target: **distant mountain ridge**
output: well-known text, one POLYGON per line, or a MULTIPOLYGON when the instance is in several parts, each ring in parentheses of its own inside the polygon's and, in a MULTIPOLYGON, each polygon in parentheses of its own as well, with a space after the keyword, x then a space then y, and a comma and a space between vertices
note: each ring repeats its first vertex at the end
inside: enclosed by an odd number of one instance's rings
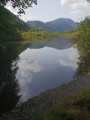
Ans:
POLYGON ((76 28, 77 28, 77 24, 71 19, 67 18, 58 18, 58 19, 48 22, 45 23, 41 21, 27 21, 27 24, 31 26, 36 29, 47 30, 49 30, 55 32, 64 32, 72 30, 76 28))
POLYGON ((31 26, 36 29, 47 30, 53 30, 53 29, 43 22, 41 21, 27 21, 27 24, 31 26))

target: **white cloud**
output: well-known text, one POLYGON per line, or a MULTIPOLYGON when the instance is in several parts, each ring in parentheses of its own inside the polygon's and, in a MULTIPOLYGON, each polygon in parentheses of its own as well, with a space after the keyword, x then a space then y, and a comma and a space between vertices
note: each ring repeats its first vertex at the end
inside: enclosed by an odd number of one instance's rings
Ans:
MULTIPOLYGON (((30 13, 31 13, 31 8, 27 8, 29 9, 25 9, 25 14, 23 14, 20 16, 20 20, 21 19, 26 22, 27 20, 28 17, 28 20, 34 20, 38 18, 36 16, 32 16, 30 13)), ((6 7, 5 5, 5 9, 6 8, 12 12, 13 14, 18 15, 18 13, 19 9, 17 8, 13 8, 10 2, 8 2, 6 7)), ((33 4, 33 6, 34 6, 34 5, 33 4)))
POLYGON ((41 72, 39 71, 44 70, 42 69, 44 68, 39 65, 37 60, 33 59, 23 58, 23 60, 22 58, 18 64, 19 69, 17 73, 16 77, 18 80, 19 85, 20 83, 20 89, 21 87, 20 92, 19 94, 22 95, 20 99, 20 102, 25 101, 28 99, 26 98, 30 98, 31 92, 29 86, 29 85, 32 81, 32 72, 36 73, 37 72, 41 72))
POLYGON ((69 54, 68 52, 68 57, 65 59, 60 59, 60 65, 67 66, 71 67, 73 70, 76 70, 78 66, 77 64, 77 60, 79 56, 76 52, 70 52, 69 54))
POLYGON ((29 9, 26 13, 25 11, 25 16, 24 14, 22 15, 21 15, 20 19, 25 20, 23 21, 27 22, 27 17, 28 19, 28 20, 33 21, 31 20, 36 20, 38 18, 36 16, 32 16, 30 15, 30 11, 29 9))
POLYGON ((61 0, 61 3, 62 5, 67 4, 73 4, 78 2, 78 0, 61 0))
POLYGON ((22 58, 24 59, 21 59, 20 63, 18 65, 19 68, 26 71, 41 72, 39 71, 43 70, 43 67, 39 65, 37 60, 33 59, 31 59, 25 58, 26 59, 22 58))
POLYGON ((18 9, 16 8, 14 9, 11 4, 9 1, 7 4, 8 5, 4 7, 6 8, 12 12, 13 14, 17 15, 18 11, 18 9))
POLYGON ((86 15, 90 13, 90 4, 86 1, 88 0, 61 0, 61 5, 69 5, 72 9, 71 14, 85 14, 86 15))
POLYGON ((26 99, 29 98, 31 94, 30 91, 29 86, 28 88, 28 84, 30 84, 32 80, 32 74, 31 74, 27 71, 23 70, 19 70, 17 73, 16 77, 18 80, 19 85, 20 83, 20 90, 19 95, 21 95, 20 102, 28 100, 26 99))

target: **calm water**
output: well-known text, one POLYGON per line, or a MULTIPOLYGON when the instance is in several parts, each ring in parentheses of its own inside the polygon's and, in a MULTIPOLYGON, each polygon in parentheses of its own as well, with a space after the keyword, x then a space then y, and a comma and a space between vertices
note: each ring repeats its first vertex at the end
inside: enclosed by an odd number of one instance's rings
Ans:
POLYGON ((64 83, 66 83, 72 80, 78 68, 78 66, 77 62, 79 62, 78 58, 79 58, 78 50, 67 40, 69 39, 62 38, 58 38, 58 39, 48 42, 42 42, 26 45, 9 45, 5 47, 0 49, 0 57, 1 55, 0 62, 0 113, 4 113, 12 110, 18 103, 26 101, 28 99, 38 95, 43 92, 49 89, 54 88, 64 83))
POLYGON ((78 66, 77 67, 78 56, 77 49, 76 49, 72 47, 67 49, 61 50, 59 50, 54 48, 46 47, 42 47, 44 48, 36 49, 32 49, 28 48, 22 53, 19 56, 20 60, 19 58, 18 66, 19 68, 17 72, 16 77, 18 80, 19 85, 20 83, 20 89, 21 87, 20 94, 22 95, 20 99, 22 102, 28 99, 29 98, 33 97, 47 90, 48 89, 54 88, 62 84, 72 80, 73 78, 73 76, 78 66))

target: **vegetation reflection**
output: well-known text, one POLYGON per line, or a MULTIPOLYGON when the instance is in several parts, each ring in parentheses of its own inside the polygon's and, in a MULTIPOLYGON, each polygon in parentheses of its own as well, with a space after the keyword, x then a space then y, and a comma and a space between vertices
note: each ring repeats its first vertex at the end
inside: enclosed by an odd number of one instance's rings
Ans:
POLYGON ((11 44, 13 45, 6 45, 0 46, 0 114, 9 112, 10 111, 14 108, 19 100, 20 96, 18 93, 19 93, 20 88, 18 82, 18 80, 16 80, 16 75, 18 68, 17 64, 19 59, 18 55, 19 55, 21 51, 23 51, 26 47, 27 46, 17 45, 11 44))

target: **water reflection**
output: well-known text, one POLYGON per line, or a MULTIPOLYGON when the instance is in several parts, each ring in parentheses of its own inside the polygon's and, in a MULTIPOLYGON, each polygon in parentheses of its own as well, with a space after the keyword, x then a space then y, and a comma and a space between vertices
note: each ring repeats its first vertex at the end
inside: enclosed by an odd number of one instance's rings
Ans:
MULTIPOLYGON (((60 58, 60 63, 61 65, 70 67, 74 70, 76 70, 78 68, 78 64, 77 64, 79 56, 80 55, 76 53, 78 53, 77 50, 78 49, 76 49, 70 48, 72 49, 68 49, 67 54, 65 54, 65 55, 61 60, 60 58)), ((65 52, 66 52, 66 51, 65 50, 65 52)))
POLYGON ((19 60, 18 54, 22 51, 21 49, 21 45, 16 45, 16 46, 12 44, 13 45, 4 45, 0 46, 0 114, 9 112, 10 111, 16 106, 18 101, 19 101, 20 95, 18 95, 20 88, 19 84, 18 83, 18 79, 16 79, 16 74, 18 70, 18 68, 17 64, 19 60))
POLYGON ((30 48, 37 49, 39 49, 45 47, 49 47, 61 50, 62 49, 66 49, 71 47, 73 43, 69 42, 70 41, 66 38, 58 38, 51 41, 43 42, 34 43, 34 44, 30 46, 30 48))
POLYGON ((29 98, 33 97, 40 94, 41 93, 49 89, 54 88, 62 84, 72 80, 73 78, 73 76, 78 66, 77 65, 78 58, 79 56, 76 48, 72 47, 68 49, 60 50, 48 47, 42 47, 44 48, 36 49, 29 49, 29 48, 24 51, 24 52, 19 55, 20 61, 18 64, 19 69, 17 73, 17 78, 19 81, 20 87, 21 89, 20 94, 22 94, 21 99, 20 97, 20 102, 22 102, 28 99, 29 98))
POLYGON ((85 55, 81 54, 80 55, 78 63, 77 61, 78 67, 74 76, 76 78, 82 76, 83 77, 87 75, 90 75, 90 54, 85 55))
POLYGON ((43 92, 49 89, 54 88, 64 83, 66 83, 72 80, 73 80, 73 75, 75 78, 84 74, 90 74, 90 56, 83 56, 78 54, 78 50, 74 47, 75 46, 71 47, 72 45, 67 39, 61 38, 59 38, 56 40, 45 42, 41 42, 25 45, 21 44, 15 45, 14 44, 5 46, 4 47, 0 47, 0 114, 8 112, 12 110, 18 103, 26 101, 28 99, 38 95, 43 92))

